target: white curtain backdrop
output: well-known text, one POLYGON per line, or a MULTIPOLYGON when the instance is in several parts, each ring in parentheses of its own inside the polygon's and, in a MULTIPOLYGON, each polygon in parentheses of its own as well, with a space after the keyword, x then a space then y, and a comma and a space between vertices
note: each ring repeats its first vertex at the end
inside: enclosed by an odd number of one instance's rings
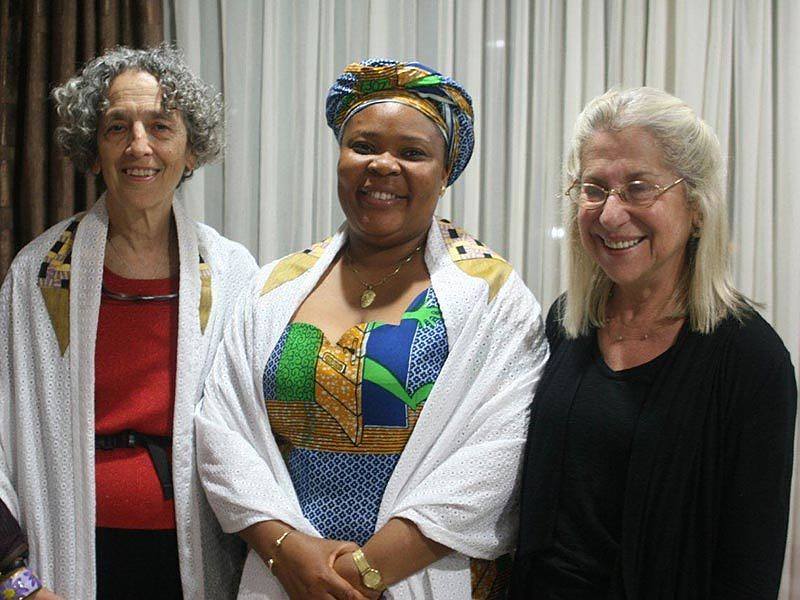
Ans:
MULTIPOLYGON (((329 85, 347 63, 371 56, 416 59, 454 77, 471 92, 476 108, 476 149, 470 166, 441 202, 439 213, 464 226, 511 261, 546 308, 563 289, 560 164, 575 117, 588 100, 612 86, 656 86, 682 97, 717 131, 727 156, 734 275, 741 291, 765 305, 764 314, 780 333, 798 365, 800 349, 800 204, 791 183, 800 180, 800 2, 789 0, 208 0, 165 0, 166 35, 184 48, 193 67, 223 91, 228 105, 228 149, 224 165, 205 168, 184 189, 189 213, 249 247, 262 263, 305 246, 334 230, 343 219, 335 194, 336 145, 324 118, 324 98, 329 85)), ((800 598, 800 527, 793 515, 781 598, 800 598)))

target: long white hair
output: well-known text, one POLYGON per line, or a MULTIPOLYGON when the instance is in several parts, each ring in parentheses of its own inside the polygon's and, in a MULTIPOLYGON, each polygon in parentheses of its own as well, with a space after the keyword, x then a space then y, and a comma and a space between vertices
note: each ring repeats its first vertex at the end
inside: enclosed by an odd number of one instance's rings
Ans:
MULTIPOLYGON (((596 133, 602 131, 612 132, 634 127, 646 130, 658 143, 665 164, 684 179, 688 204, 699 213, 699 230, 688 240, 686 268, 673 297, 679 313, 687 317, 692 330, 709 334, 721 320, 731 315, 740 318, 749 307, 746 298, 733 287, 728 266, 728 225, 726 203, 723 194, 723 161, 719 142, 714 132, 685 102, 661 90, 641 87, 627 90, 611 90, 589 102, 578 117, 564 165, 563 183, 565 190, 582 176, 581 156, 584 145, 596 133)), ((565 213, 565 224, 567 231, 568 277, 563 325, 569 337, 586 334, 591 326, 602 327, 606 317, 606 306, 613 284, 597 263, 587 254, 581 243, 577 220, 578 206, 571 201, 565 213)))

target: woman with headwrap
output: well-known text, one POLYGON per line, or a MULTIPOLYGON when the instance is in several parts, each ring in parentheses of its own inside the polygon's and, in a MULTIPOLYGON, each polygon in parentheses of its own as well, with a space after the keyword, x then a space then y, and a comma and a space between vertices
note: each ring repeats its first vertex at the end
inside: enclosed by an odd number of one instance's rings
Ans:
POLYGON ((216 359, 196 421, 199 469, 209 500, 225 531, 239 532, 252 548, 243 575, 239 598, 343 598, 347 597, 442 598, 492 597, 502 593, 502 570, 494 560, 508 551, 514 537, 514 498, 531 394, 547 355, 538 303, 508 263, 465 231, 433 215, 439 197, 465 168, 473 148, 472 100, 457 83, 418 63, 372 60, 348 66, 332 87, 327 98, 327 119, 339 143, 338 194, 347 221, 333 237, 264 267, 236 312, 216 359))
MULTIPOLYGON (((192 417, 233 300, 257 269, 248 250, 191 219, 174 197, 176 189, 196 168, 221 156, 223 145, 223 108, 220 96, 189 70, 180 52, 167 45, 141 50, 120 47, 105 52, 52 94, 61 120, 56 139, 78 169, 101 176, 106 191, 90 210, 53 226, 20 252, 4 280, 0 300, 0 499, 19 520, 29 545, 30 570, 23 562, 25 546, 12 539, 1 556, 0 599, 24 598, 34 586, 32 572, 59 595, 76 600, 99 598, 219 599, 233 595, 241 566, 240 540, 222 533, 200 490, 194 462, 192 417)), ((0 533, 16 531, 0 510, 0 533)))

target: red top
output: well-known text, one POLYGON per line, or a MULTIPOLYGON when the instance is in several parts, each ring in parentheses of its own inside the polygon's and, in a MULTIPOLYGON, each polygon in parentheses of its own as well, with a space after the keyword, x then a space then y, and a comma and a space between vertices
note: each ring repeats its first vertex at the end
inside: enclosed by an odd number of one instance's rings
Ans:
MULTIPOLYGON (((129 429, 150 435, 172 436, 178 330, 178 300, 141 302, 113 300, 103 295, 100 307, 95 356, 95 434, 114 434, 129 429)), ((175 529, 174 500, 164 500, 161 486, 149 455, 144 447, 95 451, 97 526, 128 529, 175 529)), ((160 295, 178 292, 178 279, 141 280, 125 279, 104 268, 103 286, 110 291, 130 295, 160 295)))

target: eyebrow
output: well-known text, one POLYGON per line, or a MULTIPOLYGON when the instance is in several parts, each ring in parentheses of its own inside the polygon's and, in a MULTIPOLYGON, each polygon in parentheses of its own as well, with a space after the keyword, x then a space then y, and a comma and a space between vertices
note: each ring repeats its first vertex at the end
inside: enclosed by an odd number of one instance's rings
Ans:
MULTIPOLYGON (((169 111, 161 109, 163 110, 151 110, 137 111, 140 115, 151 118, 158 118, 170 120, 174 119, 174 111, 169 111)), ((130 115, 132 111, 124 108, 111 108, 101 115, 106 119, 124 118, 130 115)))
MULTIPOLYGON (((409 143, 420 143, 429 144, 433 143, 433 140, 429 138, 421 136, 406 134, 400 134, 399 138, 402 142, 409 143)), ((354 130, 349 137, 350 138, 360 136, 371 139, 382 137, 383 133, 378 130, 354 130)))
MULTIPOLYGON (((657 174, 646 170, 639 170, 629 174, 626 178, 627 181, 633 181, 640 180, 640 178, 646 178, 650 179, 659 177, 657 174)), ((582 175, 581 180, 584 181, 587 179, 600 180, 606 179, 598 174, 589 172, 582 175)))

